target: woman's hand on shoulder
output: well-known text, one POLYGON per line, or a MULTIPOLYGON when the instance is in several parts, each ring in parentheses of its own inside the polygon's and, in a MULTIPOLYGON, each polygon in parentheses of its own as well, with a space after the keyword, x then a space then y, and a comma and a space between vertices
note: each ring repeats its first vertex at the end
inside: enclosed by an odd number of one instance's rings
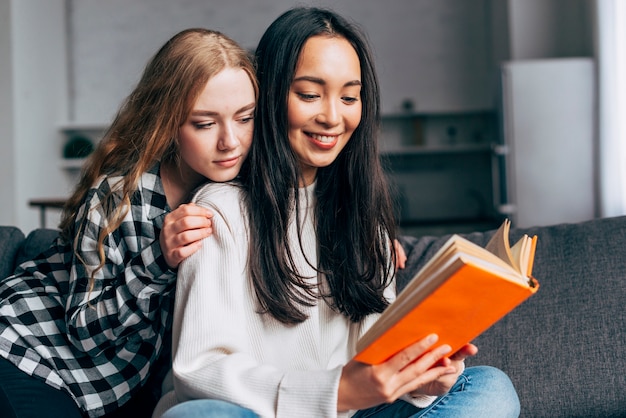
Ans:
POLYGON ((396 270, 405 268, 407 257, 405 251, 400 242, 396 239, 395 238, 393 243, 396 254, 396 270))
POLYGON ((212 214, 210 210, 192 203, 187 204, 183 204, 165 216, 163 227, 159 238, 162 252, 169 267, 172 268, 177 268, 180 262, 197 251, 201 245, 201 241, 212 234, 212 214))
POLYGON ((407 393, 427 395, 444 395, 452 386, 458 376, 463 357, 472 354, 461 350, 449 359, 445 357, 449 352, 451 348, 447 345, 436 346, 437 336, 431 335, 403 350, 382 364, 376 365, 369 365, 353 360, 346 364, 343 368, 339 386, 338 401, 338 411, 366 409, 380 404, 393 402, 407 393))

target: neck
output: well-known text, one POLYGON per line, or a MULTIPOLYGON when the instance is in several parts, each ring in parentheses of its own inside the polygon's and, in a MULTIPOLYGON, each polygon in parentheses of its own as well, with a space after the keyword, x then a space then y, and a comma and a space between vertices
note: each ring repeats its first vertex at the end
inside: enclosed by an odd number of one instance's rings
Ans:
POLYGON ((161 163, 160 173, 167 202, 171 209, 175 209, 181 204, 186 202, 191 192, 206 179, 197 173, 191 170, 185 170, 184 164, 179 166, 171 162, 161 163))
POLYGON ((305 187, 309 186, 315 182, 317 173, 317 168, 315 167, 301 166, 302 172, 302 178, 300 182, 299 187, 305 187))

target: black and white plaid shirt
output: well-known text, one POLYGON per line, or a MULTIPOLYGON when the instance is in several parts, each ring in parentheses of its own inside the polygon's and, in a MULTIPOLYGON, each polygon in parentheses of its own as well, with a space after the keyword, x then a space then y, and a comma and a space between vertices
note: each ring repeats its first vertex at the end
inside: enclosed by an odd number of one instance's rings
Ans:
POLYGON ((161 252, 158 237, 166 213, 170 210, 166 201, 157 165, 141 176, 137 191, 131 196, 131 206, 121 226, 104 239, 105 265, 96 272, 94 286, 90 287, 90 271, 99 264, 97 242, 101 230, 107 223, 101 204, 103 197, 112 191, 118 196, 120 177, 103 178, 89 191, 77 217, 75 227, 79 234, 77 251, 73 252, 73 244, 57 240, 41 256, 18 267, 17 274, 0 281, 0 354, 28 374, 39 377, 52 386, 67 391, 89 416, 100 416, 113 410, 127 401, 146 380, 151 367, 162 353, 170 333, 175 280, 175 273, 169 269, 161 252))

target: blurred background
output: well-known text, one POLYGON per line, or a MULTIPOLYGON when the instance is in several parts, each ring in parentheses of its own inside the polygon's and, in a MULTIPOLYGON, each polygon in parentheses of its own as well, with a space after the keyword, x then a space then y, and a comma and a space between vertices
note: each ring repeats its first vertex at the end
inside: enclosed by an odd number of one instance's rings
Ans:
POLYGON ((380 153, 391 178, 402 232, 415 235, 482 230, 497 227, 504 217, 511 218, 515 227, 577 221, 625 213, 623 129, 619 121, 624 99, 625 3, 619 0, 328 0, 324 1, 282 0, 176 0, 0 0, 0 224, 17 226, 27 232, 40 226, 56 228, 60 213, 59 207, 72 191, 84 157, 112 119, 120 103, 136 84, 147 61, 166 40, 182 29, 198 26, 219 29, 252 51, 264 30, 278 15, 293 5, 307 4, 332 8, 364 27, 374 51, 382 90, 383 127, 380 153))

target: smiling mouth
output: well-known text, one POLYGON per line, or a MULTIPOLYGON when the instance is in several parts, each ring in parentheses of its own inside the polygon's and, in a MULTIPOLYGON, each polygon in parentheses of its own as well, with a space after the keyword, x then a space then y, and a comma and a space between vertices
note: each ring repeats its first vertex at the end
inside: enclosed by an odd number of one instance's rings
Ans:
POLYGON ((307 133, 308 135, 317 141, 324 144, 330 144, 337 140, 339 136, 340 135, 335 135, 331 136, 315 134, 311 133, 307 133))

